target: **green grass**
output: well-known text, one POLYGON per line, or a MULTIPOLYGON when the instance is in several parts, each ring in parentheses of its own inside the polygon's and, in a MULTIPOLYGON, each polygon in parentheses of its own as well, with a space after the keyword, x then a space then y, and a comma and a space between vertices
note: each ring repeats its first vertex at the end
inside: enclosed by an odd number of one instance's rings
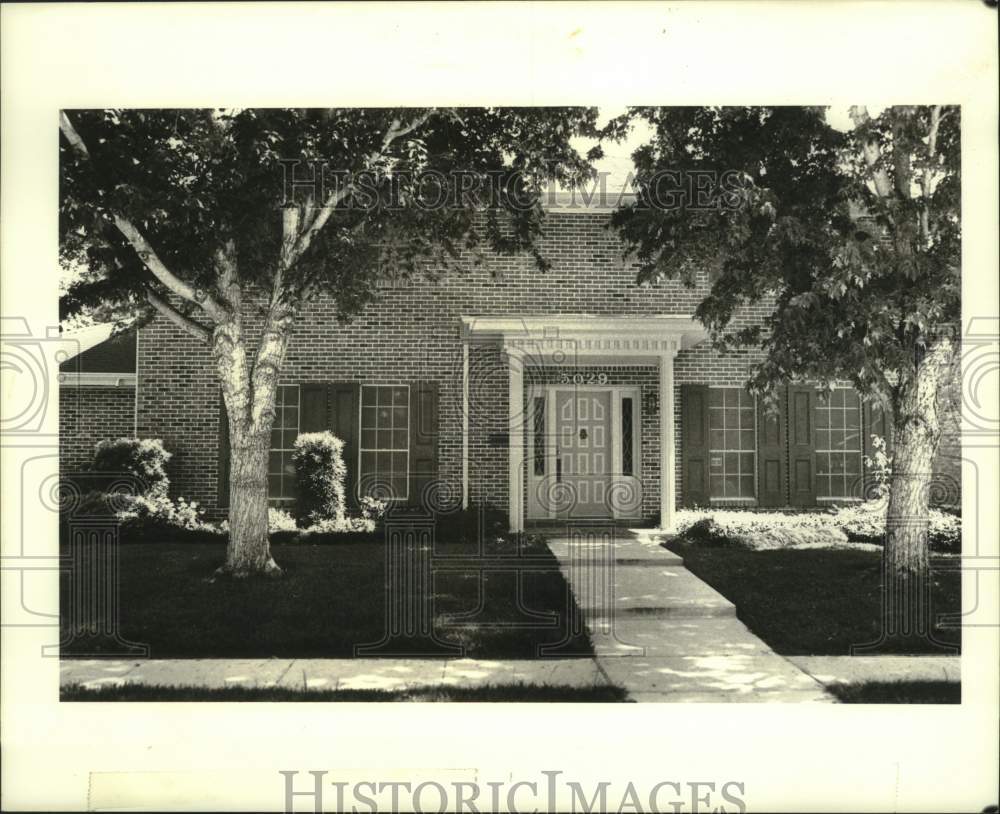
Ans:
POLYGON ((920 704, 961 704, 961 683, 944 681, 884 681, 829 686, 828 690, 842 703, 863 704, 887 704, 891 703, 920 704))
POLYGON ((183 701, 356 702, 407 701, 430 702, 621 702, 626 700, 626 691, 617 687, 576 687, 516 683, 462 688, 426 687, 403 690, 352 689, 348 690, 238 687, 214 688, 127 684, 117 687, 105 686, 90 690, 77 684, 62 687, 60 701, 135 701, 139 702, 162 701, 183 701))
MULTIPOLYGON (((735 604, 739 618, 774 650, 783 655, 851 655, 851 646, 877 641, 881 627, 881 561, 879 552, 848 550, 778 550, 754 551, 735 546, 705 546, 676 537, 666 547, 683 557, 685 566, 735 604)), ((961 611, 960 571, 933 569, 932 610, 936 615, 961 611)), ((941 654, 945 652, 930 641, 922 639, 890 644, 885 652, 916 654, 941 654)), ((960 629, 936 629, 935 638, 959 647, 960 629)), ((944 561, 932 557, 932 569, 944 561)))
MULTIPOLYGON (((439 645, 426 636, 402 635, 383 642, 389 629, 387 604, 391 595, 399 611, 398 592, 387 589, 387 549, 384 541, 346 542, 335 545, 290 544, 273 546, 274 558, 284 570, 283 579, 211 580, 214 570, 224 561, 224 544, 135 544, 119 546, 120 635, 127 641, 148 644, 151 658, 385 657, 442 656, 494 659, 538 658, 540 646, 566 643, 551 656, 587 656, 593 652, 587 633, 570 633, 568 621, 574 600, 543 538, 529 536, 517 541, 493 541, 482 554, 476 544, 436 545, 432 583, 414 591, 410 617, 430 619, 439 645), (375 651, 358 653, 356 647, 381 643, 375 651)), ((60 607, 65 655, 124 654, 112 641, 79 635, 81 620, 72 618, 69 575, 63 575, 60 607)))

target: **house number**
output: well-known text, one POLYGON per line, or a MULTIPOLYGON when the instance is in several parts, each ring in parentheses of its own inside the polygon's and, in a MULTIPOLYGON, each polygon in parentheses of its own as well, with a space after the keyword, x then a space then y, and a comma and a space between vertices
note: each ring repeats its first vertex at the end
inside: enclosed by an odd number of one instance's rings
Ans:
POLYGON ((593 384, 604 385, 608 384, 608 377, 606 373, 572 373, 564 372, 560 374, 560 384, 574 384, 578 385, 587 384, 593 384))

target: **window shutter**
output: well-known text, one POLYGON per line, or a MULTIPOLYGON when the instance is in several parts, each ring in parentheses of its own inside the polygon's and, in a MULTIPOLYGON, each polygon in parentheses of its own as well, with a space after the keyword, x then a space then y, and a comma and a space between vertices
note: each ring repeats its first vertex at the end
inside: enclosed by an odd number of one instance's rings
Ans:
POLYGON ((410 421, 410 447, 409 504, 420 505, 426 488, 438 478, 438 388, 437 382, 411 382, 410 421))
POLYGON ((359 454, 358 450, 360 385, 356 383, 333 383, 329 385, 329 429, 344 442, 343 454, 347 472, 345 486, 348 506, 357 506, 357 482, 359 462, 359 454))
POLYGON ((703 385, 683 385, 681 389, 682 407, 682 470, 681 474, 682 486, 682 501, 685 506, 699 505, 707 505, 709 501, 709 476, 708 387, 703 385))
POLYGON ((322 432, 329 429, 328 414, 328 386, 324 383, 308 383, 300 385, 300 410, 299 429, 300 433, 322 432))
POLYGON ((789 470, 788 475, 790 504, 794 506, 812 506, 816 504, 815 478, 815 409, 817 393, 813 387, 805 385, 793 385, 788 387, 788 444, 789 470))
POLYGON ((787 487, 786 417, 785 412, 786 391, 781 388, 776 412, 767 412, 762 398, 758 404, 758 506, 784 506, 788 502, 787 487))
POLYGON ((228 415, 224 399, 220 391, 219 447, 218 478, 218 496, 217 500, 219 508, 229 508, 230 489, 229 485, 230 477, 230 447, 228 415))

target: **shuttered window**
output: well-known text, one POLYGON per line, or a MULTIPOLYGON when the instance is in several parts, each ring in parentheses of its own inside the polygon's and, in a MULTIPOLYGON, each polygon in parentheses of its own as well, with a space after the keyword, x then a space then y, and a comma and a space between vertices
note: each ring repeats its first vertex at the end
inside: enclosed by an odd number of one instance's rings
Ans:
POLYGON ((300 390, 298 385, 279 385, 276 394, 275 417, 271 433, 268 473, 268 499, 272 502, 281 502, 295 499, 295 472, 292 460, 295 440, 299 434, 300 422, 300 390))
POLYGON ((362 494, 375 494, 395 500, 405 500, 409 497, 410 391, 409 385, 376 386, 364 385, 361 389, 360 449, 359 460, 360 489, 362 494))
POLYGON ((862 417, 861 402, 855 390, 848 388, 838 388, 824 396, 819 396, 815 408, 816 440, 815 461, 817 500, 826 500, 861 497, 862 491, 862 417))
POLYGON ((756 407, 754 398, 740 388, 710 388, 708 392, 709 432, 709 481, 710 497, 714 500, 754 500, 756 496, 756 407))

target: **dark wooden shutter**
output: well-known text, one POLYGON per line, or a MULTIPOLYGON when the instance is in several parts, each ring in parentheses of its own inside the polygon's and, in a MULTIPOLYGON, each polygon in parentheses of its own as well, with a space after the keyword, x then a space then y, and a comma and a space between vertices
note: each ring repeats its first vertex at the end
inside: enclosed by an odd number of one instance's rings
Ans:
POLYGON ((330 431, 344 442, 344 459, 347 471, 345 486, 348 506, 355 507, 358 501, 357 487, 358 479, 359 455, 358 451, 360 414, 359 409, 360 387, 357 383, 331 383, 329 387, 329 409, 328 418, 330 431))
POLYGON ((218 479, 218 508, 228 508, 230 493, 229 483, 230 479, 230 447, 228 415, 224 399, 220 391, 219 447, 218 479))
POLYGON ((709 476, 708 387, 703 385, 683 385, 681 389, 682 407, 682 468, 681 472, 682 490, 682 501, 685 506, 707 505, 709 501, 709 476))
POLYGON ((794 506, 812 506, 816 504, 815 478, 815 409, 817 394, 815 388, 807 385, 793 385, 788 388, 787 426, 789 467, 788 476, 790 504, 794 506))
POLYGON ((328 385, 324 383, 309 383, 300 385, 300 412, 299 429, 300 433, 322 432, 329 429, 328 410, 328 385))
POLYGON ((783 506, 787 504, 787 461, 785 404, 787 395, 784 387, 781 387, 776 412, 767 412, 761 398, 758 407, 758 505, 763 506, 783 506))
POLYGON ((409 504, 420 505, 427 488, 438 478, 438 386, 436 382, 411 382, 410 397, 410 451, 409 504))

